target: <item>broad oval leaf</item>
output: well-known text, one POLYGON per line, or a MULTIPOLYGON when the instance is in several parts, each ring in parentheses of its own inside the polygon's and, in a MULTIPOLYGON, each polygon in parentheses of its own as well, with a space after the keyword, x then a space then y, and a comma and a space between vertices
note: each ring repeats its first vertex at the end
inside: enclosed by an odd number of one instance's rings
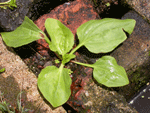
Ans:
POLYGON ((112 51, 114 49, 127 38, 126 35, 123 30, 124 30, 130 34, 131 34, 134 28, 136 21, 132 19, 121 20, 117 19, 105 18, 106 19, 96 20, 91 20, 83 24, 77 29, 77 33, 79 40, 79 44, 83 45, 90 51, 94 53, 106 53, 112 51))
POLYGON ((74 44, 74 36, 70 30, 69 28, 68 28, 64 25, 58 20, 52 18, 48 18, 45 23, 45 26, 47 31, 50 36, 51 40, 51 42, 49 46, 52 51, 57 52, 61 55, 63 55, 69 52, 72 48, 74 44))
POLYGON ((115 59, 116 58, 114 58, 110 56, 105 56, 97 60, 95 64, 93 64, 93 68, 94 68, 93 72, 93 76, 97 81, 98 82, 108 87, 116 87, 123 86, 129 84, 129 82, 126 72, 124 68, 118 65, 115 59))
POLYGON ((18 47, 20 46, 25 45, 39 39, 41 39, 41 34, 39 33, 43 33, 33 22, 32 20, 31 20, 27 17, 26 16, 22 24, 23 25, 21 25, 15 30, 11 32, 2 32, 1 34, 3 39, 6 44, 7 45, 11 47, 18 47))
POLYGON ((50 102, 53 107, 57 107, 65 103, 69 98, 71 94, 70 86, 72 81, 71 80, 70 75, 69 77, 70 70, 62 67, 58 68, 54 66, 47 66, 47 67, 43 69, 39 75, 38 80, 38 86, 41 92, 46 99, 50 102))

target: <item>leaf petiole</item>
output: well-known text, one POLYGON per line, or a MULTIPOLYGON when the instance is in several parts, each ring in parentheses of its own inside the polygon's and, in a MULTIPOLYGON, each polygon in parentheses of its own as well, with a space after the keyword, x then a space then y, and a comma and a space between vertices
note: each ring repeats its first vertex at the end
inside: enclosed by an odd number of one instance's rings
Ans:
POLYGON ((51 43, 49 39, 44 32, 41 32, 42 35, 43 33, 45 41, 50 45, 50 43, 51 43))
POLYGON ((72 60, 70 61, 73 63, 74 63, 88 67, 94 68, 93 64, 87 64, 79 62, 72 60))
POLYGON ((9 0, 5 2, 0 2, 0 5, 9 3, 10 2, 12 1, 10 0, 9 0))
MULTIPOLYGON (((43 36, 44 34, 44 38, 46 42, 47 42, 50 46, 51 42, 44 32, 40 32, 43 36)), ((62 60, 62 57, 57 53, 56 52, 56 56, 60 59, 62 60)))
POLYGON ((0 3, 0 8, 8 9, 7 8, 7 6, 12 9, 14 8, 12 7, 17 7, 16 2, 16 0, 7 0, 9 1, 1 2, 0 3))
POLYGON ((82 45, 83 47, 83 44, 80 44, 78 45, 69 53, 72 54, 78 50, 82 45))

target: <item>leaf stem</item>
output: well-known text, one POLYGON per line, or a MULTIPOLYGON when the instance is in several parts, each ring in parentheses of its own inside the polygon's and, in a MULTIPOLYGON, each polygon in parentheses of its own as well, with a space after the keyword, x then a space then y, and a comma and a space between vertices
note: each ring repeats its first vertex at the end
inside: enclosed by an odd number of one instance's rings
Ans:
POLYGON ((12 1, 10 0, 4 2, 0 2, 1 6, 2 4, 6 4, 12 1))
POLYGON ((71 54, 72 54, 76 51, 82 46, 84 45, 82 44, 77 45, 70 53, 71 54))
POLYGON ((41 32, 44 36, 45 41, 50 45, 50 43, 51 43, 49 39, 44 32, 41 32))
POLYGON ((70 61, 73 63, 74 63, 88 67, 94 68, 95 67, 91 64, 87 64, 79 62, 72 60, 70 61))
MULTIPOLYGON (((45 42, 46 41, 50 46, 51 42, 44 32, 40 32, 44 35, 45 42)), ((62 60, 62 57, 58 54, 56 52, 56 56, 60 59, 62 60)))
POLYGON ((59 68, 61 69, 61 72, 64 66, 64 64, 62 62, 59 68))

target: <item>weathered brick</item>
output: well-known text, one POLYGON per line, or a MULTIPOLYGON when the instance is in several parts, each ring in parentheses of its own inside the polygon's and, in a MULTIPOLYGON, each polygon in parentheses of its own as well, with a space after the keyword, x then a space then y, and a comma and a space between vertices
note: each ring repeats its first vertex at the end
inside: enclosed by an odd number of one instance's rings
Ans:
POLYGON ((150 1, 148 0, 126 0, 124 1, 132 7, 130 8, 132 8, 147 20, 148 20, 150 24, 150 1))
POLYGON ((119 93, 124 95, 127 100, 131 98, 139 89, 140 87, 144 85, 149 81, 150 77, 150 55, 150 25, 140 16, 136 13, 136 12, 132 11, 124 15, 123 19, 127 18, 134 19, 136 20, 136 24, 135 28, 133 32, 130 36, 119 48, 114 51, 111 55, 115 57, 119 65, 123 66, 126 70, 128 74, 128 76, 130 80, 130 84, 121 88, 119 88, 119 93))

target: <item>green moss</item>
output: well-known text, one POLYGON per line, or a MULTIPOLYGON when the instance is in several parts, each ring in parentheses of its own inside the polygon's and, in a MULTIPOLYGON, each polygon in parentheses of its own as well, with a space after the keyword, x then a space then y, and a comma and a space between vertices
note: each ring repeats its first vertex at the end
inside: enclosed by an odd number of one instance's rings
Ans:
POLYGON ((135 84, 134 85, 133 89, 134 87, 134 91, 136 91, 140 89, 143 85, 147 83, 149 79, 148 80, 148 76, 146 76, 144 72, 146 72, 142 69, 144 68, 136 68, 138 69, 129 76, 132 76, 131 80, 130 78, 131 83, 135 84))
POLYGON ((150 55, 150 50, 149 52, 149 57, 150 55))

